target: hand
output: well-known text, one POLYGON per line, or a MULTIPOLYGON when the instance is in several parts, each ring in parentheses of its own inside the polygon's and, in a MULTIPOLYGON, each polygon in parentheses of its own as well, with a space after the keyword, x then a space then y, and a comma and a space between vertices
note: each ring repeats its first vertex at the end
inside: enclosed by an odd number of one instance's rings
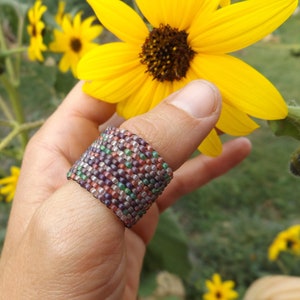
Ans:
POLYGON ((0 263, 0 299, 127 299, 136 299, 140 273, 146 245, 152 237, 158 222, 160 212, 172 205, 177 199, 233 168, 249 154, 251 146, 247 139, 241 138, 231 141, 224 145, 223 153, 218 158, 211 158, 200 155, 190 160, 187 160, 217 122, 221 108, 220 94, 213 85, 204 81, 194 81, 183 89, 171 95, 154 109, 147 113, 124 122, 120 126, 137 134, 153 146, 175 171, 173 180, 161 196, 142 219, 131 229, 124 229, 123 225, 113 213, 75 182, 66 180, 66 172, 99 134, 98 126, 108 121, 115 111, 114 106, 91 98, 81 92, 81 82, 72 90, 61 105, 29 142, 24 158, 20 177, 10 217, 6 239, 0 263))

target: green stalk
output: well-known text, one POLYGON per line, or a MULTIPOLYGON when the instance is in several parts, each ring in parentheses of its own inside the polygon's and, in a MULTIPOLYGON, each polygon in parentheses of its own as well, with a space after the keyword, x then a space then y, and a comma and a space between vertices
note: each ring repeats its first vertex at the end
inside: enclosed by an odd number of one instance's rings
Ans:
POLYGON ((4 57, 4 58, 15 54, 19 54, 24 52, 27 51, 27 47, 19 47, 21 48, 8 49, 10 50, 2 51, 0 53, 0 58, 4 57))
POLYGON ((16 125, 14 124, 16 123, 12 122, 5 120, 1 120, 0 118, 0 126, 7 127, 13 127, 16 125))
POLYGON ((282 260, 278 259, 276 262, 279 268, 284 275, 290 275, 289 272, 289 271, 285 265, 282 260))
POLYGON ((28 131, 32 129, 36 128, 40 126, 44 123, 44 120, 40 120, 38 121, 32 122, 21 124, 22 125, 17 124, 13 130, 1 141, 0 146, 0 151, 4 149, 16 136, 28 131))
MULTIPOLYGON (((20 96, 18 92, 16 87, 5 77, 7 76, 1 76, 0 78, 7 92, 14 112, 17 123, 21 125, 25 122, 25 118, 24 116, 23 111, 20 100, 20 96)), ((21 131, 23 132, 20 132, 20 136, 22 148, 24 149, 28 141, 28 135, 25 131, 21 131)))
MULTIPOLYGON (((8 55, 7 57, 6 55, 5 62, 6 71, 9 77, 10 82, 15 86, 17 86, 19 81, 17 80, 15 76, 15 72, 13 64, 11 59, 8 55)), ((2 52, 7 52, 8 50, 5 39, 3 31, 1 24, 0 25, 0 48, 2 52)))
POLYGON ((14 120, 14 118, 8 106, 2 97, 0 95, 0 108, 2 112, 3 112, 5 117, 10 121, 8 122, 13 122, 14 120))
MULTIPOLYGON (((17 36, 17 44, 20 50, 21 48, 22 50, 22 39, 24 27, 24 15, 23 17, 20 13, 19 16, 18 20, 19 20, 17 36)), ((16 65, 15 72, 17 79, 18 77, 18 83, 20 79, 20 75, 21 57, 21 53, 19 52, 16 57, 16 65)), ((27 51, 27 49, 26 47, 24 51, 27 51)))

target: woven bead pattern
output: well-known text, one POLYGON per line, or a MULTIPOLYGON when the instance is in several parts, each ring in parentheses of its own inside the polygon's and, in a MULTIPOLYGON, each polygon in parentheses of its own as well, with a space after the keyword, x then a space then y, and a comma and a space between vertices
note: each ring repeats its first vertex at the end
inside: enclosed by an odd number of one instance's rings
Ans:
POLYGON ((67 174, 67 178, 74 180, 114 212, 124 224, 128 228, 134 225, 146 212, 168 184, 172 178, 173 174, 171 169, 158 153, 144 140, 138 136, 126 130, 113 127, 109 127, 97 138, 81 157, 72 167, 67 174))

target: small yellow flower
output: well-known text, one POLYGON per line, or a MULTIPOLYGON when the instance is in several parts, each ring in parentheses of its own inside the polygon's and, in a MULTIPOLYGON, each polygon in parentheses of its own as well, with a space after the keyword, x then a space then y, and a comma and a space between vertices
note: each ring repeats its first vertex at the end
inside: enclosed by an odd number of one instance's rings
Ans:
POLYGON ((42 5, 42 1, 41 0, 37 0, 32 8, 29 9, 28 14, 29 25, 27 27, 27 31, 30 37, 30 43, 28 49, 28 55, 29 59, 33 61, 36 60, 43 61, 44 59, 42 52, 47 50, 47 46, 43 43, 43 31, 45 28, 45 24, 41 20, 42 16, 48 8, 44 5, 42 5))
POLYGON ((293 226, 292 226, 286 230, 280 232, 276 237, 273 242, 270 246, 268 250, 268 257, 270 261, 276 261, 278 258, 281 252, 288 252, 294 255, 300 256, 300 225, 295 225, 293 226))
MULTIPOLYGON (((259 126, 249 116, 268 120, 285 118, 287 114, 287 107, 282 97, 275 87, 262 75, 244 62, 228 54, 253 44, 273 31, 291 15, 297 6, 298 0, 248 0, 228 5, 230 1, 220 0, 136 0, 136 4, 150 25, 146 24, 136 12, 121 0, 88 0, 102 24, 118 37, 120 41, 99 46, 83 57, 78 66, 79 79, 87 80, 83 88, 86 93, 98 99, 112 103, 117 103, 117 110, 120 115, 127 118, 144 113, 155 106, 168 95, 195 79, 206 79, 216 84, 222 94, 223 102, 221 115, 216 127, 220 131, 235 136, 247 135, 259 126)), ((222 144, 214 128, 209 135, 200 146, 199 150, 206 154, 216 156, 222 151, 222 144)))
POLYGON ((92 25, 95 19, 94 15, 82 21, 81 18, 82 13, 80 12, 75 15, 74 19, 71 19, 69 15, 64 15, 61 26, 62 31, 55 29, 54 32, 54 40, 49 47, 52 52, 64 53, 59 63, 59 68, 61 72, 67 72, 70 68, 74 76, 76 77, 76 68, 78 63, 82 56, 92 49, 98 45, 92 41, 102 33, 103 27, 99 25, 92 25))
POLYGON ((13 200, 15 193, 16 187, 20 172, 20 168, 15 166, 12 166, 10 170, 11 171, 11 175, 0 179, 0 194, 5 196, 6 198, 6 202, 10 202, 13 200))
POLYGON ((57 24, 61 26, 62 24, 63 17, 66 15, 70 18, 71 18, 71 15, 70 14, 66 14, 65 11, 66 4, 65 2, 60 0, 58 4, 58 8, 57 12, 55 16, 55 20, 57 24))
POLYGON ((235 285, 233 281, 224 281, 223 283, 219 274, 214 274, 212 278, 212 280, 206 280, 206 286, 208 290, 208 291, 203 297, 204 300, 232 300, 237 298, 238 297, 238 293, 234 290, 233 291, 234 285, 235 285))

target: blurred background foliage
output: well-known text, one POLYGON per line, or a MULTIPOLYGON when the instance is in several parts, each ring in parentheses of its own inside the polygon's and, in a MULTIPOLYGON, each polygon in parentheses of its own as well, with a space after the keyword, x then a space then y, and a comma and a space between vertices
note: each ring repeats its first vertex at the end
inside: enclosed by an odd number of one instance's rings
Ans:
MULTIPOLYGON (((262 122, 261 127, 249 137, 253 144, 253 150, 249 158, 232 171, 202 188, 182 198, 174 207, 163 214, 157 234, 148 248, 142 275, 140 295, 145 298, 153 293, 157 286, 157 273, 166 270, 178 276, 183 282, 187 299, 199 299, 199 295, 204 292, 205 280, 216 272, 221 274, 223 279, 230 279, 236 282, 238 292, 242 295, 246 289, 256 278, 269 274, 283 273, 278 265, 268 261, 267 254, 268 247, 278 232, 295 223, 300 223, 299 209, 300 205, 300 190, 299 179, 289 174, 288 167, 291 153, 300 146, 298 141, 286 137, 278 138, 274 136, 267 124, 262 122)), ((294 15, 280 28, 264 40, 235 54, 261 72, 275 84, 287 101, 299 100, 300 71, 300 15, 294 15)), ((19 88, 27 121, 32 121, 49 116, 61 102, 76 81, 71 73, 61 74, 58 69, 56 57, 52 54, 46 54, 44 63, 27 61, 25 53, 21 65, 21 80, 19 88)), ((35 2, 29 1, 0 0, 0 21, 11 44, 13 45, 19 16, 10 5, 17 5, 18 9, 25 10, 35 2)), ((51 40, 50 28, 54 26, 52 17, 56 14, 58 0, 43 0, 48 9, 44 17, 44 22, 50 26, 46 29, 45 38, 51 40)), ((0 247, 4 239, 10 204, 0 202, 0 247)), ((67 1, 66 11, 73 13, 83 9, 85 17, 93 13, 85 1, 78 0, 67 1)), ((4 176, 11 165, 15 163, 14 155, 0 155, 0 177, 4 176)), ((287 259, 287 267, 292 275, 300 275, 299 269, 300 265, 299 260, 287 259)), ((98 42, 103 43, 113 38, 106 31, 98 42)), ((183 299, 178 295, 159 297, 159 299, 183 299)), ((13 141, 6 152, 14 153, 16 145, 13 141)), ((6 98, 7 94, 0 83, 0 96, 6 98)), ((28 37, 24 26, 23 43, 28 43, 28 37)), ((6 136, 6 128, 0 127, 0 136, 6 136)), ((0 71, 5 72, 3 68, 3 60, 0 60, 0 71)), ((223 136, 224 142, 231 137, 223 136)))

